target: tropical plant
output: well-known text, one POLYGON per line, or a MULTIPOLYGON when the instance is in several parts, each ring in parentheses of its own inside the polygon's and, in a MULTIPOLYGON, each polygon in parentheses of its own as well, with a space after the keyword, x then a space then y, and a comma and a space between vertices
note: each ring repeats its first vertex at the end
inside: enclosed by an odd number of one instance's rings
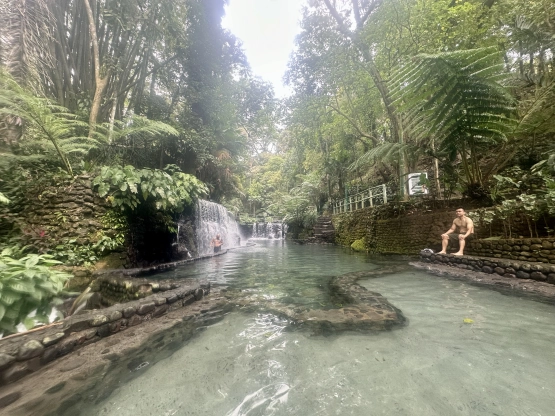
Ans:
POLYGON ((49 100, 38 96, 22 87, 8 74, 0 71, 0 117, 14 117, 23 121, 25 134, 33 138, 26 143, 22 140, 16 145, 20 147, 19 152, 20 158, 39 160, 47 158, 51 159, 54 153, 66 171, 72 176, 73 172, 70 156, 84 156, 91 148, 95 147, 98 143, 81 135, 80 132, 87 128, 87 124, 78 120, 76 116, 70 113, 64 108, 55 104, 49 100))
POLYGON ((437 151, 449 156, 453 161, 459 156, 464 174, 463 181, 467 191, 483 188, 490 176, 495 172, 494 168, 483 171, 482 164, 488 155, 486 151, 507 140, 507 135, 513 130, 516 123, 514 101, 509 92, 500 82, 507 77, 503 65, 502 56, 495 47, 419 56, 400 68, 391 81, 393 95, 399 108, 406 112, 405 122, 410 134, 421 142, 428 142, 433 138, 437 144, 437 151))
POLYGON ((140 203, 152 203, 156 209, 179 212, 187 205, 191 205, 194 199, 208 192, 206 186, 194 176, 181 172, 176 165, 168 165, 164 170, 152 169, 137 169, 129 165, 122 168, 117 166, 104 166, 92 182, 101 197, 107 197, 113 206, 134 211, 140 203))
POLYGON ((315 224, 318 214, 317 207, 319 196, 319 190, 318 183, 321 180, 314 175, 300 176, 298 177, 302 180, 301 184, 291 189, 288 194, 282 196, 279 203, 272 204, 269 208, 271 212, 283 217, 283 222, 293 227, 305 228, 310 228, 315 224))
POLYGON ((34 254, 22 255, 21 249, 7 248, 0 253, 0 329, 7 333, 17 332, 16 326, 21 323, 25 324, 28 328, 34 326, 36 321, 46 322, 54 304, 61 302, 58 296, 62 293, 65 282, 72 277, 70 274, 53 269, 50 267, 62 263, 55 260, 49 255, 40 255, 34 254), (34 312, 33 317, 29 316, 34 312))

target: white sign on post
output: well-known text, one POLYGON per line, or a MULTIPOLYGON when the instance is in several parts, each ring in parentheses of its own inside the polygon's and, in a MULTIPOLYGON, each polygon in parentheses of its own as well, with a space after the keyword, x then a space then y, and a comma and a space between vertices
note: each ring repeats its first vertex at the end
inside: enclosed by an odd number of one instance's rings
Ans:
POLYGON ((421 173, 412 173, 408 174, 408 187, 409 195, 419 195, 428 194, 428 188, 424 185, 420 183, 422 175, 427 179, 427 173, 423 172, 421 173))

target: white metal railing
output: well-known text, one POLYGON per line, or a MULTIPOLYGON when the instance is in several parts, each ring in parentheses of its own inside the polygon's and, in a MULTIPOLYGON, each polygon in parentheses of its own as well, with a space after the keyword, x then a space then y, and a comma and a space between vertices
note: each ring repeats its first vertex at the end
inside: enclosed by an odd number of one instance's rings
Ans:
POLYGON ((358 193, 341 199, 335 200, 332 202, 333 214, 349 212, 364 208, 378 205, 387 204, 387 188, 385 184, 383 184, 358 193))

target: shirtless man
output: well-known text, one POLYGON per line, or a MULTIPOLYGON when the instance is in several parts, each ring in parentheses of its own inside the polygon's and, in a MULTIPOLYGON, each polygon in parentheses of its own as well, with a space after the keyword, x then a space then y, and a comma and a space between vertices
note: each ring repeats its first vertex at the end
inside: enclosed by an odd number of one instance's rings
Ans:
POLYGON ((223 244, 223 240, 221 240, 220 235, 218 233, 214 239, 212 239, 210 246, 213 247, 214 253, 220 252, 223 244))
POLYGON ((463 208, 458 208, 456 211, 457 218, 454 219, 451 228, 445 233, 441 235, 442 239, 442 249, 438 254, 447 254, 446 251, 450 240, 459 241, 459 251, 453 254, 462 257, 466 242, 473 238, 474 234, 474 225, 472 220, 466 216, 463 208))

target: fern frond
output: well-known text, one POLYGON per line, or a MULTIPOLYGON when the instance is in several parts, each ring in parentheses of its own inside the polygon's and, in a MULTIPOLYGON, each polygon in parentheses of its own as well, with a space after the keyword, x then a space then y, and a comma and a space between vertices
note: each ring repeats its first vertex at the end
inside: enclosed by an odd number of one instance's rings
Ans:
POLYGON ((79 120, 65 108, 57 105, 45 98, 37 96, 19 85, 10 75, 4 72, 0 72, 0 115, 18 117, 25 121, 26 132, 32 132, 33 142, 39 153, 45 155, 51 152, 55 152, 69 174, 73 174, 71 164, 68 155, 84 155, 91 149, 98 146, 98 142, 94 140, 85 141, 78 133, 86 128, 87 124, 79 120))
POLYGON ((421 150, 419 147, 411 144, 405 144, 386 142, 371 149, 360 157, 348 167, 351 172, 371 164, 377 160, 384 162, 391 162, 398 161, 402 152, 408 152, 415 154, 421 150))
POLYGON ((495 48, 482 48, 473 50, 418 56, 415 61, 401 68, 391 79, 398 84, 392 88, 394 100, 399 109, 407 114, 406 118, 408 128, 417 137, 426 137, 433 133, 436 137, 443 141, 451 141, 475 135, 479 138, 489 137, 490 141, 503 140, 514 125, 514 100, 499 81, 506 78, 500 54, 495 48))

